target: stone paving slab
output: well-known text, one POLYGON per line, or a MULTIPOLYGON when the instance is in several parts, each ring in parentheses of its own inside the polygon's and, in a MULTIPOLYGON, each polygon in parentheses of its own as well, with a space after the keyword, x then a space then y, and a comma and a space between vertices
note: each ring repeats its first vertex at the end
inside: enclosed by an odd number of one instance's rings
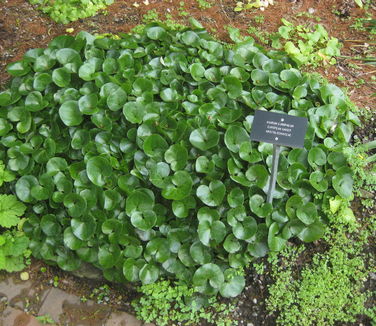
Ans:
POLYGON ((5 279, 0 282, 0 298, 5 298, 6 302, 12 307, 17 308, 21 310, 38 311, 40 308, 45 298, 50 290, 50 288, 41 289, 41 285, 31 281, 22 281, 12 277, 10 277, 5 279))
POLYGON ((33 315, 38 316, 48 315, 57 323, 53 326, 155 326, 154 324, 144 323, 138 320, 132 315, 125 312, 113 310, 108 305, 102 304, 98 304, 91 300, 82 302, 78 296, 70 294, 60 289, 52 287, 45 287, 32 281, 21 281, 11 275, 5 279, 0 281, 0 302, 2 302, 4 311, 0 312, 0 326, 43 326, 33 315))
POLYGON ((52 288, 45 299, 43 304, 38 314, 39 315, 49 314, 54 321, 62 325, 87 326, 103 326, 111 312, 110 307, 97 304, 90 300, 84 303, 76 296, 65 292, 56 288, 52 288))
POLYGON ((127 313, 123 312, 113 312, 105 324, 105 326, 142 326, 142 322, 138 320, 133 316, 127 313))
POLYGON ((17 309, 11 307, 7 307, 2 313, 0 317, 0 326, 43 326, 35 317, 31 315, 17 309))

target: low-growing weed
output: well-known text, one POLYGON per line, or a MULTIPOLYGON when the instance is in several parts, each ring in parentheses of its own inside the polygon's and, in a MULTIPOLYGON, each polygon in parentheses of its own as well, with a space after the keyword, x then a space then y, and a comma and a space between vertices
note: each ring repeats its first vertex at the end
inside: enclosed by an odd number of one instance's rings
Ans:
POLYGON ((368 240, 369 232, 363 232, 363 237, 349 239, 344 231, 337 231, 325 237, 330 248, 327 252, 314 255, 311 263, 304 265, 301 271, 297 271, 292 268, 300 262, 296 251, 291 252, 285 251, 279 263, 274 263, 272 274, 275 282, 269 287, 270 296, 267 301, 267 310, 272 311, 278 311, 277 325, 295 325, 308 326, 315 325, 330 326, 339 323, 355 322, 358 315, 373 315, 372 311, 365 308, 365 304, 370 294, 363 291, 363 285, 372 267, 365 264, 369 257, 362 252, 362 247, 368 240))
POLYGON ((110 301, 110 287, 106 284, 94 289, 93 290, 89 297, 92 299, 96 299, 95 300, 98 304, 107 303, 110 301))
POLYGON ((221 326, 228 326, 237 325, 237 322, 232 320, 231 316, 234 308, 232 305, 228 305, 218 302, 215 297, 209 299, 196 296, 194 289, 189 287, 185 284, 180 282, 173 283, 167 280, 141 286, 138 290, 142 293, 142 297, 132 303, 138 318, 147 322, 156 322, 157 325, 164 326, 170 323, 179 324, 183 322, 189 322, 189 324, 199 324, 203 320, 221 326))
POLYGON ((56 323, 49 314, 45 314, 47 315, 37 316, 36 318, 40 323, 48 325, 50 324, 54 324, 56 323))

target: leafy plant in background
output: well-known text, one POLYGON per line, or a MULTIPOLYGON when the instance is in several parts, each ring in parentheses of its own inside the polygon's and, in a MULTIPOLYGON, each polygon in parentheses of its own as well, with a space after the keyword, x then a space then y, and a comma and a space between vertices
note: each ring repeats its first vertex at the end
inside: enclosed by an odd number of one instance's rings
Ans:
MULTIPOLYGON (((21 219, 27 207, 21 202, 20 203, 14 195, 0 195, 0 270, 4 270, 8 272, 21 271, 25 266, 25 258, 28 259, 32 253, 28 250, 29 240, 22 232, 12 227, 15 227, 21 224, 21 219)), ((11 182, 15 177, 11 172, 5 169, 3 162, 0 161, 0 186, 4 186, 4 182, 11 182)))
POLYGON ((245 1, 238 1, 235 8, 234 7, 234 11, 238 12, 239 11, 246 10, 250 9, 255 8, 259 9, 263 11, 270 5, 274 5, 274 0, 258 0, 254 1, 252 0, 249 0, 245 1))
POLYGON ((202 9, 208 9, 212 7, 213 5, 213 3, 209 1, 203 0, 196 0, 197 3, 199 8, 202 9))
POLYGON ((29 0, 30 3, 37 6, 38 9, 47 14, 54 20, 59 23, 67 24, 67 23, 78 20, 84 18, 90 17, 94 15, 100 10, 105 8, 114 2, 114 0, 29 0))
POLYGON ((321 238, 325 231, 327 220, 322 204, 336 196, 346 199, 352 199, 352 173, 341 150, 350 139, 354 125, 360 122, 349 110, 350 104, 341 90, 333 84, 321 84, 317 77, 303 74, 291 66, 291 60, 275 51, 266 52, 249 38, 230 47, 215 40, 195 21, 193 30, 172 31, 160 24, 149 24, 141 34, 121 34, 119 38, 96 38, 82 31, 75 37, 63 35, 53 40, 46 49, 33 49, 26 52, 22 60, 10 64, 6 69, 14 77, 7 90, 0 93, 1 121, 1 144, 4 163, 17 176, 10 189, 28 206, 28 218, 23 228, 31 240, 30 245, 33 255, 66 270, 75 270, 83 260, 100 268, 108 280, 153 283, 162 277, 171 277, 186 283, 200 293, 207 295, 237 296, 244 288, 245 280, 239 270, 255 258, 283 249, 289 239, 296 238, 307 243, 321 238), (249 136, 255 110, 261 109, 307 117, 310 123, 303 149, 282 149, 274 205, 265 202, 272 155, 272 144, 249 142, 249 136))
POLYGON ((352 169, 354 172, 354 191, 362 200, 363 205, 371 207, 374 205, 374 194, 376 190, 376 154, 370 155, 369 153, 376 148, 376 141, 374 140, 362 144, 358 144, 344 148, 343 152, 352 169))
POLYGON ((272 46, 277 49, 283 49, 288 53, 298 66, 303 65, 311 65, 316 66, 320 64, 332 64, 336 63, 335 57, 340 55, 340 51, 341 45, 337 38, 329 37, 327 30, 320 24, 316 24, 313 29, 305 25, 295 25, 285 19, 281 19, 283 25, 279 27, 278 32, 271 37, 272 41, 272 46))

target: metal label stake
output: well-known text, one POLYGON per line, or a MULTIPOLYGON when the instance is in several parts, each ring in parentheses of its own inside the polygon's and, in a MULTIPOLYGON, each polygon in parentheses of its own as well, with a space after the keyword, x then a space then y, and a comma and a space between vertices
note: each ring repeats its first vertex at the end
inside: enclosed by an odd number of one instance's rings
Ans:
POLYGON ((272 203, 273 199, 273 196, 275 188, 277 175, 278 169, 279 157, 281 149, 281 146, 274 144, 273 147, 272 167, 271 175, 270 179, 268 192, 267 195, 267 203, 272 203))
POLYGON ((270 112, 261 110, 257 110, 255 113, 250 136, 251 140, 259 141, 273 144, 273 149, 272 168, 267 196, 267 202, 272 204, 278 169, 279 156, 281 151, 281 146, 284 146, 300 148, 304 148, 304 140, 307 128, 308 122, 307 118, 288 115, 274 112, 270 112))

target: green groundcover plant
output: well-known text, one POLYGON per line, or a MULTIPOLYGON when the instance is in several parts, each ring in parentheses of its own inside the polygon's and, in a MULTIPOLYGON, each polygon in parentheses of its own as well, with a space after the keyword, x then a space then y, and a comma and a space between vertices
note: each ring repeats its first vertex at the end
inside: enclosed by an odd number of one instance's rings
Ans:
POLYGON ((279 52, 266 52, 249 38, 230 47, 215 40, 195 22, 193 30, 171 31, 158 24, 147 25, 141 34, 120 34, 119 38, 98 38, 81 31, 76 37, 63 35, 56 38, 44 49, 33 49, 26 52, 22 60, 10 64, 7 69, 13 77, 8 89, 0 93, 0 134, 1 158, 15 175, 11 190, 28 208, 28 220, 24 225, 24 230, 31 240, 30 245, 33 255, 69 271, 78 269, 82 261, 98 266, 109 280, 152 283, 163 276, 175 278, 194 286, 196 291, 208 295, 237 296, 242 290, 246 281, 239 270, 255 258, 266 255, 268 251, 280 251, 291 237, 307 242, 318 240, 325 232, 326 218, 321 207, 336 195, 349 200, 352 196, 352 175, 341 149, 350 139, 354 125, 359 123, 341 89, 331 84, 322 84, 317 77, 303 74, 291 66, 289 59, 279 52), (309 125, 303 149, 283 149, 280 161, 274 204, 265 203, 272 155, 272 144, 251 142, 249 136, 255 110, 268 110, 307 117, 309 125))

